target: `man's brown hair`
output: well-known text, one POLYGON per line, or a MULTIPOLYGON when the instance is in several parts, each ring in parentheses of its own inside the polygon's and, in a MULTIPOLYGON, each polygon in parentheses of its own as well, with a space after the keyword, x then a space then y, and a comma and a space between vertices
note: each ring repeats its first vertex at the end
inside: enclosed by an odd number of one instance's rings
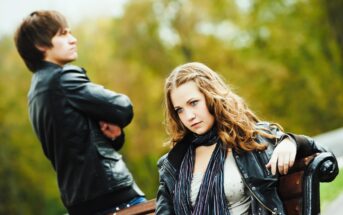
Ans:
POLYGON ((35 72, 41 65, 43 61, 44 57, 44 52, 38 49, 38 47, 45 47, 52 48, 52 38, 61 30, 69 26, 65 18, 60 12, 54 11, 41 10, 32 12, 29 16, 24 19, 21 24, 18 28, 15 34, 14 38, 16 47, 20 55, 31 72, 35 72))

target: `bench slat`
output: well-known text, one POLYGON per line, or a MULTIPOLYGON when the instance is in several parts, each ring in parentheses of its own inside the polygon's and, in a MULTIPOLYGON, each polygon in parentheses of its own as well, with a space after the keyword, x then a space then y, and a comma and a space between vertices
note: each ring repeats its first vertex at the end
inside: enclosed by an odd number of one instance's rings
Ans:
POLYGON ((120 211, 115 214, 117 215, 133 215, 150 214, 154 214, 156 205, 155 200, 155 199, 147 201, 147 202, 132 206, 132 207, 121 210, 120 211))

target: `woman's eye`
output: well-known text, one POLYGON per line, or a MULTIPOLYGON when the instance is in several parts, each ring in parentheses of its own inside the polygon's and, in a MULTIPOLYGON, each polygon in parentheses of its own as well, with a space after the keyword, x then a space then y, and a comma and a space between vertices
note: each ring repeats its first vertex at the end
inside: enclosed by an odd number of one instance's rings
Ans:
POLYGON ((194 106, 198 103, 198 100, 195 100, 190 103, 193 107, 194 106))
POLYGON ((178 115, 179 114, 183 111, 182 110, 181 108, 177 108, 179 109, 175 109, 175 111, 178 115))

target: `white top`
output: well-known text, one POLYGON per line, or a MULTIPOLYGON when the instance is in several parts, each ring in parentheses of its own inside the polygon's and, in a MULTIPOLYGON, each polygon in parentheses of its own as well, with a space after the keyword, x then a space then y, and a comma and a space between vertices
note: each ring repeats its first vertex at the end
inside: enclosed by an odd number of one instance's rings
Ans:
MULTIPOLYGON (((234 159, 231 152, 225 160, 224 167, 224 191, 227 199, 228 205, 229 210, 231 215, 248 215, 251 200, 247 190, 244 185, 241 176, 234 159)), ((193 206, 194 206, 202 181, 204 174, 200 172, 194 173, 193 178, 191 185, 191 202, 193 206)))

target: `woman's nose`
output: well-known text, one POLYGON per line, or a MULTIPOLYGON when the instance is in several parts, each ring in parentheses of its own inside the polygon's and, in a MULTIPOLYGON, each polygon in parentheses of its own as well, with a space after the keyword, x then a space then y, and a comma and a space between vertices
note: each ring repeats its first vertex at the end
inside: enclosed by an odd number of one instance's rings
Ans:
POLYGON ((187 111, 186 112, 186 118, 187 120, 191 120, 195 118, 195 113, 193 111, 189 110, 187 111))

